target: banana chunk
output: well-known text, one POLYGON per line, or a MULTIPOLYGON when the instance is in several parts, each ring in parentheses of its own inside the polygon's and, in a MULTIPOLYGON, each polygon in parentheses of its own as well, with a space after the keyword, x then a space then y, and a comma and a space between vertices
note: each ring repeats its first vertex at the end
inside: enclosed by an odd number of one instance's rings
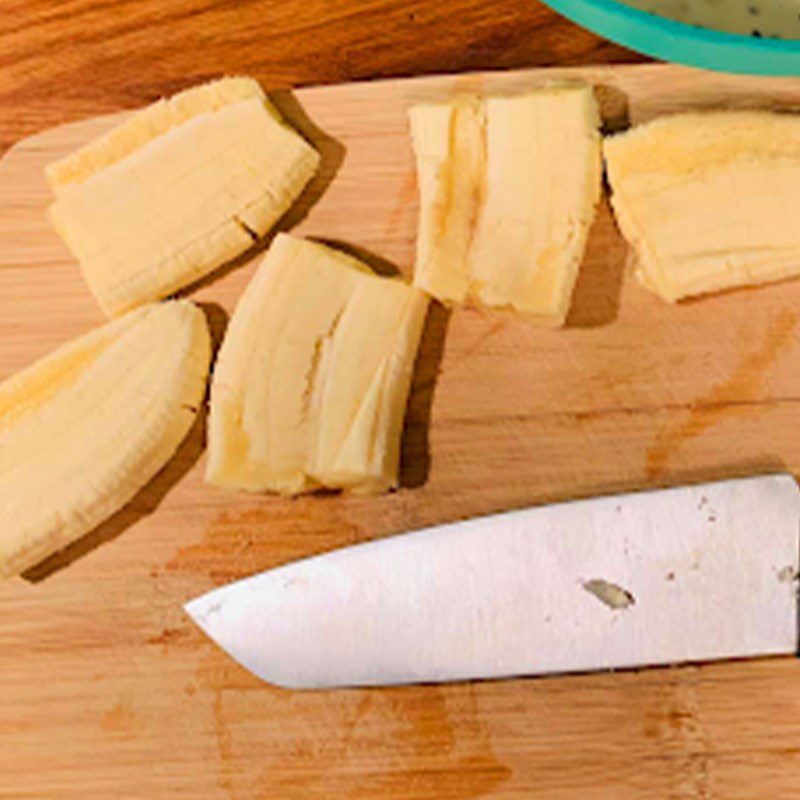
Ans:
POLYGON ((784 279, 800 274, 800 232, 788 216, 800 201, 800 116, 756 111, 719 111, 682 114, 661 118, 605 140, 604 151, 616 219, 635 256, 637 277, 641 284, 670 303, 694 295, 784 279))
POLYGON ((601 162, 598 109, 591 86, 563 85, 514 96, 460 97, 449 103, 416 105, 410 109, 410 123, 417 164, 421 206, 414 283, 443 302, 507 308, 544 325, 557 326, 564 323, 595 208, 600 196, 601 162))
POLYGON ((47 177, 57 197, 49 212, 54 226, 78 260, 88 285, 105 313, 112 317, 140 305, 166 296, 195 281, 249 248, 255 239, 265 234, 291 205, 319 167, 319 154, 278 116, 256 81, 244 78, 228 78, 188 90, 145 109, 108 134, 47 168, 47 177))
POLYGON ((345 489, 361 493, 379 493, 396 486, 403 419, 416 353, 428 305, 425 294, 397 280, 378 277, 359 261, 323 245, 281 234, 274 241, 236 308, 221 348, 212 384, 206 481, 221 487, 251 491, 270 491, 292 495, 324 487, 345 489))
POLYGON ((81 337, 0 384, 0 574, 7 577, 18 574, 92 529, 126 504, 171 458, 193 423, 203 399, 210 360, 210 339, 204 313, 191 303, 184 301, 144 306, 81 337))

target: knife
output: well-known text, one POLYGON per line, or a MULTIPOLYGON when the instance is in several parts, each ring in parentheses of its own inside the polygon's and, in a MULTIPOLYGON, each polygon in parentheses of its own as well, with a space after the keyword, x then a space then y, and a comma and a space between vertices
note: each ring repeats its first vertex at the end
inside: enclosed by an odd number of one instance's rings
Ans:
POLYGON ((289 688, 386 685, 573 672, 792 653, 796 653, 798 632, 797 596, 800 508, 797 485, 790 475, 781 474, 556 504, 473 519, 352 546, 273 569, 217 589, 189 602, 184 608, 205 633, 246 668, 264 680, 289 688))

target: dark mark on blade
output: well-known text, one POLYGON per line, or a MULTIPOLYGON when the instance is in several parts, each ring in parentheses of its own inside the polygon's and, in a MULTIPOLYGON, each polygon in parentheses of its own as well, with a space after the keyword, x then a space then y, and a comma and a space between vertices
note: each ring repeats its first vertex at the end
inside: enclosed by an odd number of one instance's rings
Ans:
POLYGON ((794 566, 788 565, 777 571, 778 580, 783 583, 789 583, 798 580, 800 576, 794 566))
POLYGON ((635 598, 631 593, 622 587, 608 581, 601 579, 592 579, 583 583, 583 588, 611 609, 618 610, 626 609, 635 603, 635 598))
POLYGON ((207 622, 210 617, 219 613, 222 609, 224 601, 220 600, 211 604, 204 612, 200 612, 195 615, 197 621, 201 623, 207 622))

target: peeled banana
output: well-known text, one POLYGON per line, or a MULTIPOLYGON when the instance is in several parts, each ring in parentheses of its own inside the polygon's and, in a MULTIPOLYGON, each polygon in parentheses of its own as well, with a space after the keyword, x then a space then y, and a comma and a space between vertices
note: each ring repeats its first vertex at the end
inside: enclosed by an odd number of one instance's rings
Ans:
POLYGON ((266 233, 293 202, 318 168, 319 155, 303 138, 281 120, 256 81, 245 78, 227 78, 183 92, 144 109, 105 136, 46 168, 56 199, 49 210, 52 223, 80 263, 86 281, 106 315, 115 316, 141 304, 163 298, 203 276, 250 247, 255 239, 266 233))
POLYGON ((508 309, 548 326, 563 325, 600 191, 601 161, 598 108, 591 88, 583 85, 562 85, 513 96, 460 97, 448 103, 415 105, 409 111, 420 193, 420 215, 414 283, 438 299, 455 304, 471 303, 508 309))
POLYGON ((635 251, 637 277, 644 286, 670 302, 693 295, 783 279, 800 274, 800 232, 792 217, 800 199, 800 116, 754 111, 722 111, 683 114, 661 118, 606 140, 604 148, 613 206, 620 229, 635 251))
POLYGON ((380 493, 396 485, 401 431, 414 361, 428 304, 425 294, 397 280, 378 277, 358 260, 320 244, 279 233, 233 314, 216 364, 212 386, 206 481, 221 487, 292 495, 323 487, 346 489, 362 493, 380 493))
POLYGON ((210 336, 203 311, 187 301, 143 306, 66 345, 0 385, 0 575, 16 575, 91 530, 127 503, 170 459, 189 430, 203 400, 210 360, 210 336))

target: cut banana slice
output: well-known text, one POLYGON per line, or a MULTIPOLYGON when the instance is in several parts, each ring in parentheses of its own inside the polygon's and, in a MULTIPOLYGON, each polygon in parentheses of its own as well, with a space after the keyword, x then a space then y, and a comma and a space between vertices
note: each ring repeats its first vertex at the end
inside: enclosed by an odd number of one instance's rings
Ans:
POLYGON ((566 84, 515 96, 461 97, 450 103, 413 106, 409 114, 417 162, 421 207, 414 284, 445 302, 507 308, 542 324, 557 326, 564 322, 600 191, 601 170, 599 114, 591 87, 566 84))
POLYGON ((414 362, 428 304, 425 295, 397 280, 378 277, 356 259, 322 245, 280 234, 271 246, 233 315, 215 367, 211 398, 207 482, 223 487, 253 491, 269 490, 291 495, 323 487, 347 489, 363 493, 379 493, 396 485, 401 431, 414 362))
POLYGON ((301 136, 281 121, 256 81, 243 78, 228 78, 189 90, 142 110, 115 130, 47 169, 48 178, 57 198, 49 212, 54 225, 80 263, 87 283, 104 311, 111 316, 175 292, 243 252, 269 230, 294 201, 318 168, 319 155, 301 136))
POLYGON ((210 359, 210 338, 203 311, 186 301, 142 307, 66 345, 0 385, 0 575, 15 575, 85 534, 126 504, 170 459, 189 430, 203 400, 210 359))
POLYGON ((800 233, 791 216, 800 199, 800 117, 786 114, 726 111, 683 114, 662 118, 606 140, 604 149, 615 214, 622 233, 635 251, 637 276, 642 285, 670 302, 693 295, 783 279, 800 274, 800 233))

